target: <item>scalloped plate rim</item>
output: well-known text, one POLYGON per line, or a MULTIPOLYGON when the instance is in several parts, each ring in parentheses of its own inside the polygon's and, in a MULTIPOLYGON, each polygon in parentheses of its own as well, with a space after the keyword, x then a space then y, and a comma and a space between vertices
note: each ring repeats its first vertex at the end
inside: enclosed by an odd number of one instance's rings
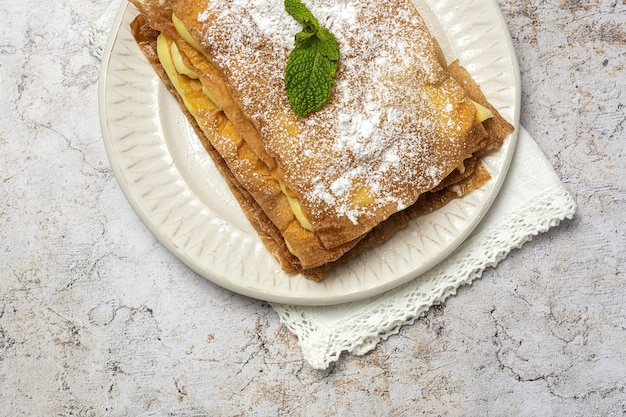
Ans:
POLYGON ((499 162, 502 167, 490 184, 480 210, 445 249, 416 267, 381 283, 369 287, 353 288, 343 291, 330 291, 312 296, 305 293, 286 293, 284 288, 261 288, 257 285, 249 285, 217 272, 208 265, 201 264, 177 245, 145 208, 141 200, 128 185, 124 170, 118 160, 118 156, 113 146, 113 139, 109 128, 108 109, 106 99, 109 91, 106 82, 113 48, 122 28, 123 19, 128 10, 129 3, 123 2, 116 17, 112 32, 109 37, 102 62, 98 87, 100 123, 107 155, 113 172, 126 198, 135 212, 150 231, 160 242, 165 247, 186 265, 197 273, 217 285, 234 292, 250 297, 276 303, 306 305, 328 305, 354 301, 378 295, 414 279, 440 262, 453 252, 471 233, 488 212, 503 183, 515 150, 519 125, 520 89, 519 70, 511 39, 502 14, 494 0, 481 0, 496 13, 496 19, 492 22, 502 34, 510 55, 506 57, 511 63, 510 71, 514 80, 514 96, 511 105, 513 109, 512 121, 517 130, 506 140, 499 162))

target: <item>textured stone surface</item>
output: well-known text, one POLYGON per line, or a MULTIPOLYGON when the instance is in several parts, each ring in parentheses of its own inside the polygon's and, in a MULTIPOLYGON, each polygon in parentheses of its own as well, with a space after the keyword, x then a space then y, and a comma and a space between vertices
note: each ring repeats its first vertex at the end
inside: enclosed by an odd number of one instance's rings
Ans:
POLYGON ((538 142, 579 204, 576 218, 525 245, 475 283, 363 357, 345 356, 327 371, 312 371, 302 360, 296 339, 281 327, 273 310, 265 303, 232 294, 209 283, 184 267, 150 235, 126 202, 110 170, 99 131, 97 92, 98 63, 90 54, 80 32, 107 7, 104 1, 58 3, 27 1, 4 4, 0 28, 0 236, 0 416, 153 416, 328 415, 414 416, 419 415, 615 416, 626 414, 626 192, 625 188, 626 6, 622 0, 548 2, 499 0, 519 57, 523 87, 522 122, 538 142))

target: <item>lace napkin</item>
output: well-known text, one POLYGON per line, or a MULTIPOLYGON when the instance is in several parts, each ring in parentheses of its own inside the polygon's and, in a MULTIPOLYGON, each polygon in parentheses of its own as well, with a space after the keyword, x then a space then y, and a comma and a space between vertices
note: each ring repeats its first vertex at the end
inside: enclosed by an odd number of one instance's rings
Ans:
MULTIPOLYGON (((561 182, 548 160, 525 129, 519 127, 517 148, 509 172, 498 197, 482 222, 462 245, 439 265, 409 283, 376 297, 356 302, 331 306, 318 307, 272 304, 282 323, 297 336, 304 358, 315 369, 325 369, 344 352, 362 355, 374 349, 378 343, 397 333, 402 326, 411 324, 432 306, 441 303, 449 296, 454 294, 461 285, 470 284, 474 279, 479 278, 487 267, 493 267, 513 249, 518 248, 533 237, 557 225, 565 218, 572 218, 575 212, 576 204, 561 182)), ((99 19, 89 26, 84 32, 92 54, 98 59, 102 59, 108 35, 120 4, 120 0, 114 0, 99 19)))
POLYGON ((452 254, 436 267, 410 282, 381 296, 347 304, 324 307, 273 305, 285 326, 297 336, 305 358, 315 368, 322 369, 338 359, 342 351, 360 355, 369 352, 381 341, 398 332, 401 326, 412 323, 432 306, 440 303, 449 296, 455 294, 458 288, 480 277, 487 267, 492 267, 508 255, 510 251, 560 223, 564 219, 573 217, 576 207, 574 200, 562 184, 548 160, 525 129, 520 126, 517 147, 513 161, 499 195, 484 219, 465 242, 452 254))

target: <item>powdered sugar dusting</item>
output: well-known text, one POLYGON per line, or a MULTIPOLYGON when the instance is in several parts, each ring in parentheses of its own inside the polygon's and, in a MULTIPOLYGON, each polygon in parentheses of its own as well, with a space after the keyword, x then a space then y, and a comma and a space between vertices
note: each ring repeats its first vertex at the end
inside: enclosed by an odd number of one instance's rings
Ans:
POLYGON ((303 1, 322 25, 334 33, 340 46, 340 60, 332 97, 323 108, 303 119, 297 119, 290 109, 284 89, 283 71, 296 34, 302 27, 284 11, 282 1, 252 0, 211 1, 197 17, 198 22, 204 23, 201 42, 233 87, 233 93, 259 130, 268 153, 275 157, 284 174, 285 181, 299 197, 313 224, 331 216, 345 216, 355 224, 384 210, 387 215, 410 204, 423 192, 442 180, 448 168, 438 168, 442 159, 455 157, 459 138, 453 135, 445 136, 446 148, 440 145, 442 133, 438 126, 441 111, 453 112, 453 102, 441 110, 424 106, 424 85, 441 83, 446 76, 434 58, 434 46, 410 0, 383 2, 376 0, 307 0, 303 1), (300 133, 298 138, 291 137, 295 127, 300 133), (355 194, 364 197, 355 202, 355 194))
POLYGON ((203 11, 205 12, 200 13, 197 18, 198 22, 203 23, 207 21, 209 19, 210 15, 207 11, 203 11))

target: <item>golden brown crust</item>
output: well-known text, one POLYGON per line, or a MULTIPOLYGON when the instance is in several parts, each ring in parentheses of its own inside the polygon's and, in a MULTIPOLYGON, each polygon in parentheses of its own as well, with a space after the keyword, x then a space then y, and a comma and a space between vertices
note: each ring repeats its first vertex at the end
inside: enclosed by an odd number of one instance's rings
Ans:
POLYGON ((485 121, 482 123, 487 132, 487 137, 479 144, 478 148, 474 153, 479 156, 500 148, 504 140, 514 129, 513 125, 504 119, 493 105, 487 100, 479 86, 464 67, 461 66, 458 60, 454 60, 448 68, 450 75, 460 83, 468 94, 471 99, 486 107, 492 111, 494 117, 485 121))
POLYGON ((220 154, 212 145, 194 118, 185 107, 180 96, 167 76, 159 61, 156 51, 156 38, 159 32, 150 28, 143 16, 139 14, 131 24, 131 31, 142 51, 161 79, 166 87, 178 101, 181 109, 214 162, 218 170, 223 177, 239 203, 246 216, 256 229, 265 246, 279 262, 282 268, 288 272, 297 272, 301 270, 300 264, 297 258, 290 254, 280 232, 250 194, 236 179, 220 154))
MULTIPOLYGON (((344 13, 332 15, 332 24, 341 39, 342 55, 335 85, 351 85, 338 88, 323 108, 304 119, 297 118, 290 108, 283 90, 283 66, 293 42, 293 20, 284 11, 281 3, 268 2, 240 5, 235 2, 216 2, 175 0, 172 8, 204 51, 207 58, 223 77, 233 100, 246 116, 240 119, 225 112, 243 139, 270 169, 274 163, 280 168, 281 179, 298 198, 317 235, 326 248, 332 248, 358 238, 400 208, 409 205, 453 170, 459 162, 475 149, 482 137, 479 128, 466 134, 474 119, 458 117, 467 106, 463 90, 437 61, 437 47, 412 3, 407 0, 394 3, 371 0, 343 1, 344 13), (284 18, 277 27, 264 24, 261 19, 284 18), (369 36, 358 28, 363 25, 374 28, 377 36, 369 36), (402 53, 396 46, 404 43, 402 53), (384 63, 374 57, 386 57, 384 63), (251 123, 244 125, 247 116, 251 123), (352 13, 354 18, 343 18, 352 13), (362 193, 366 198, 355 198, 362 193)), ((310 7, 327 7, 331 2, 310 3, 310 7)))
MULTIPOLYGON (((454 198, 464 195, 480 186, 489 179, 489 174, 476 156, 466 159, 464 171, 455 170, 456 165, 447 167, 442 181, 429 191, 417 190, 419 197, 415 203, 398 212, 395 202, 380 206, 376 209, 396 214, 384 214, 371 225, 367 224, 363 229, 354 229, 345 235, 346 224, 335 221, 317 223, 315 233, 302 228, 289 208, 287 200, 277 183, 276 178, 282 179, 290 186, 289 179, 272 165, 277 160, 263 153, 267 144, 262 141, 256 126, 242 112, 241 98, 234 94, 222 74, 213 63, 196 59, 191 51, 182 55, 188 65, 200 70, 202 83, 216 95, 222 108, 208 112, 200 120, 200 125, 195 117, 185 109, 184 103, 159 62, 155 46, 158 30, 168 34, 184 50, 191 47, 182 40, 167 17, 168 9, 153 10, 154 2, 150 0, 133 0, 143 13, 131 25, 134 36, 147 58, 175 97, 239 202, 244 212, 259 233, 260 238, 286 271, 303 273, 308 279, 321 280, 330 268, 386 240, 413 218, 439 208, 454 198), (299 258, 291 254, 285 243, 285 237, 298 254, 299 258), (354 230, 361 230, 352 240, 354 230)), ((455 149, 462 159, 471 154, 480 154, 499 147, 512 128, 487 101, 467 71, 456 62, 443 70, 443 80, 454 79, 472 99, 491 109, 496 116, 492 121, 476 125, 471 129, 462 147, 455 149)), ((435 43, 435 52, 440 51, 435 43)), ((448 152, 441 147, 442 154, 448 152)), ((439 53, 438 60, 444 59, 439 53)))
POLYGON ((338 258, 355 246, 358 240, 330 249, 325 248, 315 235, 299 226, 276 182, 268 178, 269 173, 254 175, 267 169, 253 152, 242 152, 227 142, 232 139, 233 135, 224 135, 219 132, 218 123, 214 120, 221 118, 219 114, 203 117, 201 121, 207 124, 202 128, 186 108, 181 97, 166 74, 158 58, 156 51, 156 38, 159 33, 150 28, 140 14, 131 24, 131 30, 140 48, 167 88, 177 100, 183 112, 191 124, 206 150, 211 156, 222 175, 226 180, 245 213, 270 251, 278 260, 286 271, 293 272, 321 265, 338 258), (255 171, 236 176, 224 157, 232 160, 245 161, 249 164, 241 164, 236 168, 240 171, 253 167, 255 171), (291 245, 300 249, 300 260, 290 253, 285 243, 286 236, 291 245), (213 135, 207 138, 207 131, 212 131, 213 135), (240 182, 242 178, 248 180, 244 183, 240 182))

